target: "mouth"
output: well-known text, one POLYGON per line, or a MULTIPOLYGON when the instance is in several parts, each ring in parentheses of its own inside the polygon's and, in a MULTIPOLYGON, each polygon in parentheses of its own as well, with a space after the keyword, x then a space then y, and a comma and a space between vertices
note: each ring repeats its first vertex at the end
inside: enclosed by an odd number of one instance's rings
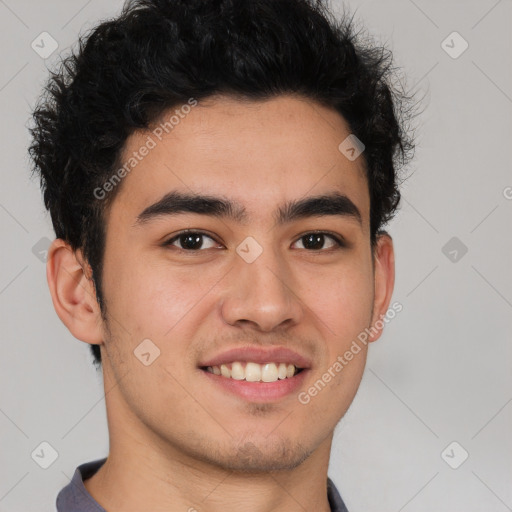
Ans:
POLYGON ((227 395, 234 395, 246 401, 261 403, 275 402, 289 396, 303 386, 307 375, 312 370, 310 358, 286 347, 265 347, 247 346, 232 348, 200 362, 198 366, 200 372, 206 379, 205 383, 215 392, 219 391, 223 398, 227 395))
POLYGON ((270 383, 292 378, 305 370, 291 363, 277 362, 270 362, 262 364, 254 362, 235 361, 231 363, 211 366, 202 366, 200 369, 211 374, 224 378, 239 381, 253 382, 270 383))
POLYGON ((220 400, 225 400, 226 396, 234 396, 246 402, 257 403, 272 403, 291 398, 303 387, 310 368, 302 368, 291 364, 270 362, 262 364, 251 362, 237 361, 227 364, 199 367, 201 375, 205 377, 205 384, 215 392, 220 391, 220 400))

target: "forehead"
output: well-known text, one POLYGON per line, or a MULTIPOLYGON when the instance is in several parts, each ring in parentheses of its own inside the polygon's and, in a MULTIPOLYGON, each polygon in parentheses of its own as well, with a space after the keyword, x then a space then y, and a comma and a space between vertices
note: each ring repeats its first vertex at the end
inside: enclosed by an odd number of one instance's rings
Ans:
POLYGON ((149 130, 134 133, 127 140, 121 160, 127 170, 112 206, 112 215, 120 214, 133 220, 143 209, 171 191, 228 197, 244 205, 247 212, 247 219, 270 216, 276 204, 310 195, 318 195, 335 191, 348 196, 360 208, 364 223, 370 211, 363 157, 350 161, 339 151, 338 146, 350 133, 348 125, 338 113, 303 97, 281 96, 263 101, 252 101, 220 96, 208 99, 192 107, 180 110, 180 105, 165 113, 149 130))

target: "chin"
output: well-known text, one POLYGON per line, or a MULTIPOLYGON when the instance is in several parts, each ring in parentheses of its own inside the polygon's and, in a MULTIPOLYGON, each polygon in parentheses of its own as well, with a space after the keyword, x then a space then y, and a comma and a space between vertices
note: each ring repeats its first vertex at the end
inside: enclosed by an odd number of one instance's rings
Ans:
POLYGON ((217 457, 210 461, 216 465, 226 470, 241 473, 267 473, 271 471, 288 470, 294 469, 306 460, 312 452, 299 443, 284 439, 273 440, 271 444, 265 437, 258 441, 246 441, 225 451, 217 457))

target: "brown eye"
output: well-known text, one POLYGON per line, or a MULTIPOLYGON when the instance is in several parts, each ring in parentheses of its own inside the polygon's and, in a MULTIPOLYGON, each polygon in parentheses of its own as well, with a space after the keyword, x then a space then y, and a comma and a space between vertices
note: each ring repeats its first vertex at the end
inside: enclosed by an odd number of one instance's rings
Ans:
POLYGON ((330 249, 338 247, 344 247, 344 243, 336 236, 327 233, 321 232, 313 232, 302 236, 296 243, 301 240, 304 249, 315 251, 325 250, 324 246, 326 239, 330 239, 332 241, 330 246, 326 249, 330 249))
POLYGON ((175 246, 179 249, 187 251, 198 251, 201 249, 205 249, 212 248, 213 245, 205 247, 204 239, 209 239, 216 244, 215 240, 209 236, 204 233, 200 232, 195 232, 190 231, 186 232, 183 232, 175 236, 163 244, 166 246, 175 246), (177 242, 180 245, 176 245, 177 242))

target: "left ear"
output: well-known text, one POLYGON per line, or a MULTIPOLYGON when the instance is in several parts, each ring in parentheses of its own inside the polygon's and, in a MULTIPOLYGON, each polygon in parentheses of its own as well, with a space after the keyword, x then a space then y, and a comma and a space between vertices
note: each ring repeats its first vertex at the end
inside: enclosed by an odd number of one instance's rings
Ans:
POLYGON ((386 313, 389 307, 394 286, 395 270, 394 251, 392 238, 385 232, 381 232, 377 237, 377 243, 374 252, 374 299, 372 321, 370 328, 371 333, 368 339, 369 342, 375 341, 381 336, 383 328, 383 323, 381 319, 386 313))

